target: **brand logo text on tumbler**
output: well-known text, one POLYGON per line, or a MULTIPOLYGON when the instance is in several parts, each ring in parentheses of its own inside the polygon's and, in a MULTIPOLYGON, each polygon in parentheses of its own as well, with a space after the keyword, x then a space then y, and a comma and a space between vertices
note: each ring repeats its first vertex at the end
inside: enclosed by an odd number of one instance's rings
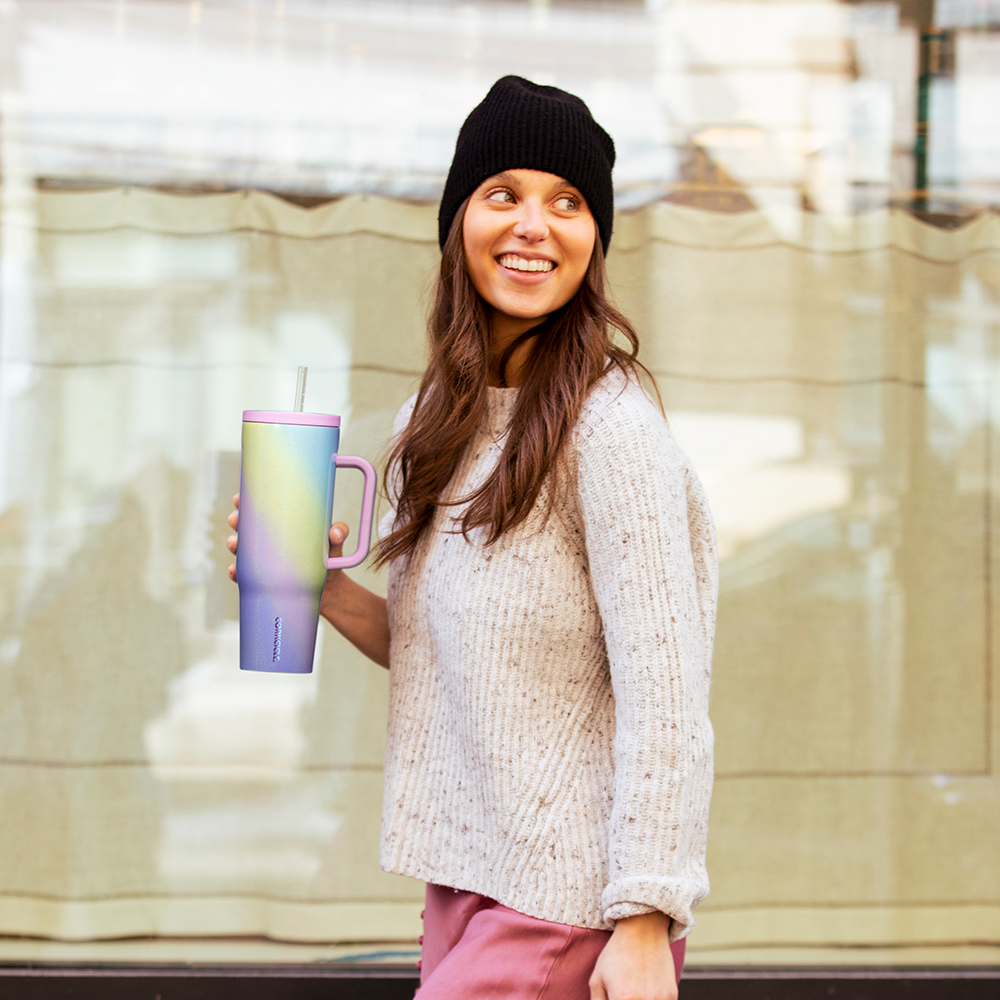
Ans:
POLYGON ((272 662, 280 661, 281 647, 282 619, 276 616, 275 621, 273 651, 272 662))

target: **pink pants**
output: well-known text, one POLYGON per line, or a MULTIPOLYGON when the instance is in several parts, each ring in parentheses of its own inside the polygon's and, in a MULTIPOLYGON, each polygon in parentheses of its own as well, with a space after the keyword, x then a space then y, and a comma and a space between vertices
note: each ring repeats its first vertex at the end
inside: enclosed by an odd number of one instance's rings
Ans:
MULTIPOLYGON (((598 957, 610 937, 609 932, 553 923, 526 916, 483 896, 428 883, 423 923, 420 987, 416 996, 422 1000, 590 1000, 588 981, 598 957)), ((684 939, 670 945, 679 982, 684 959, 685 943, 684 939)))

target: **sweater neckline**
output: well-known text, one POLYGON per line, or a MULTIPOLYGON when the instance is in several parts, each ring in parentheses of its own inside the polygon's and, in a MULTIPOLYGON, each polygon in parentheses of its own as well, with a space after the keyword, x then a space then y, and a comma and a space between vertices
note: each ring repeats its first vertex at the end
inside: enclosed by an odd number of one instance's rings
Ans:
POLYGON ((484 423, 488 434, 497 443, 501 442, 508 432, 510 419, 517 400, 518 388, 514 387, 493 387, 488 387, 487 410, 484 423))
POLYGON ((510 401, 514 400, 519 390, 517 387, 502 387, 488 386, 488 399, 491 404, 495 402, 510 401))

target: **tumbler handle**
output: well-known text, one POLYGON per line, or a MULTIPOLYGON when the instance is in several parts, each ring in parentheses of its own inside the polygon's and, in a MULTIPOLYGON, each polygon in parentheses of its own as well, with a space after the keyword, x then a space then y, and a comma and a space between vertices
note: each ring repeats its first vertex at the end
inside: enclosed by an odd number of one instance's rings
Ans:
MULTIPOLYGON (((357 547, 354 553, 348 556, 332 557, 326 556, 326 565, 328 569, 340 569, 358 566, 367 556, 370 548, 377 478, 376 472, 372 464, 362 457, 333 455, 331 462, 337 468, 353 468, 362 471, 364 478, 364 488, 357 547)), ((332 496, 330 507, 332 520, 332 496)), ((333 468, 331 468, 331 481, 333 478, 333 468)))

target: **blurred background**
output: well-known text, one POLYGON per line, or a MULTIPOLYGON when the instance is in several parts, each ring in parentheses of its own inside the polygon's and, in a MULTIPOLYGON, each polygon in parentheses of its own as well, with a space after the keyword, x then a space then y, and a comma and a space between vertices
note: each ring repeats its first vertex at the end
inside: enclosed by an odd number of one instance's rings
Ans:
MULTIPOLYGON (((460 123, 497 77, 513 72, 578 93, 615 138, 617 221, 608 264, 617 301, 637 324, 677 435, 705 481, 717 523, 723 578, 712 703, 718 750, 709 857, 713 889, 689 941, 690 965, 1000 964, 1000 700, 996 521, 1000 474, 1000 0, 604 0, 0 0, 0 961, 415 961, 422 885, 380 872, 377 857, 387 678, 323 623, 312 676, 239 674, 236 590, 227 580, 226 519, 238 483, 241 410, 291 408, 297 365, 310 366, 306 409, 343 415, 341 452, 382 460, 393 416, 423 370, 425 310, 437 260, 436 207, 460 123)), ((337 515, 354 521, 360 488, 345 481, 337 515)))

